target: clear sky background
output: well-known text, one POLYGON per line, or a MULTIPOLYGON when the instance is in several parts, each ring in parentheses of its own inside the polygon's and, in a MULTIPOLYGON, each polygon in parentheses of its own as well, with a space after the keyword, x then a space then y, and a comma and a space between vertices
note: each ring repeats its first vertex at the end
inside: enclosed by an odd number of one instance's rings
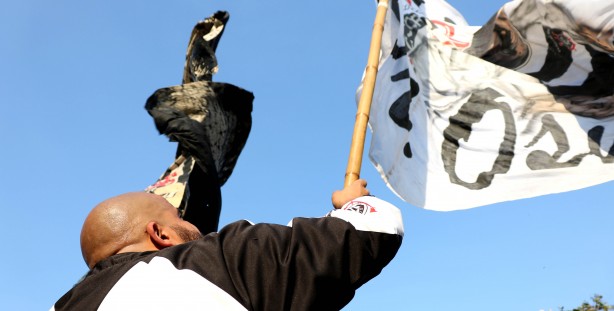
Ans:
MULTIPOLYGON (((219 72, 212 80, 231 83, 255 93, 252 132, 232 176, 223 188, 222 226, 238 219, 285 224, 294 216, 320 216, 331 210, 330 193, 342 187, 355 115, 355 92, 365 67, 375 11, 374 1, 339 0, 283 1, 235 0, 129 1, 24 0, 4 2, 0 14, 0 127, 3 137, 0 153, 3 175, 0 189, 3 239, 0 261, 0 310, 46 310, 87 271, 78 246, 81 224, 91 208, 100 201, 123 192, 141 190, 153 183, 172 161, 176 145, 158 134, 143 104, 156 89, 180 84, 188 39, 195 23, 221 9, 230 12, 230 20, 218 48, 219 72)), ((396 259, 376 278, 361 288, 345 310, 554 310, 561 306, 571 309, 597 293, 614 304, 613 182, 578 191, 491 205, 468 210, 444 213, 420 209, 398 199, 385 185, 365 155, 362 172, 372 193, 397 205, 404 213, 406 236, 396 259)), ((503 4, 502 0, 449 1, 474 25, 481 25, 503 4)))

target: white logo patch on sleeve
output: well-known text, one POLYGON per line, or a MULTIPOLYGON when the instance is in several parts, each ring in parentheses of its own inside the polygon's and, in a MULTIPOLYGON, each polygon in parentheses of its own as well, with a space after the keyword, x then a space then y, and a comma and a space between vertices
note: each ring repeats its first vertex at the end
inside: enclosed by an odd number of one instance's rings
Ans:
POLYGON ((344 210, 352 211, 357 212, 364 215, 371 213, 377 212, 377 210, 373 207, 367 203, 360 201, 352 201, 341 208, 344 210))
POLYGON ((98 310, 129 310, 133 311, 140 310, 160 310, 246 310, 240 303, 227 293, 194 271, 186 269, 178 270, 168 259, 161 257, 155 257, 149 263, 141 262, 137 264, 124 275, 120 279, 109 292, 101 304, 98 310))
POLYGON ((347 203, 340 209, 331 211, 328 216, 342 219, 351 223, 357 230, 402 235, 404 234, 404 230, 401 212, 397 207, 387 202, 372 196, 363 196, 351 201, 347 203))

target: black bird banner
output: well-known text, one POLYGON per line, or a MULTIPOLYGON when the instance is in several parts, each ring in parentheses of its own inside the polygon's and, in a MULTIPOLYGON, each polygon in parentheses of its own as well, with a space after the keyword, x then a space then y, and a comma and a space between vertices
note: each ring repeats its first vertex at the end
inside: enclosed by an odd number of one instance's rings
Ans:
POLYGON ((217 230, 222 203, 220 187, 227 181, 247 140, 251 127, 251 115, 253 99, 253 93, 230 84, 211 81, 218 68, 215 51, 229 18, 228 12, 219 11, 212 16, 197 23, 192 32, 187 50, 182 84, 156 90, 147 100, 145 107, 154 120, 157 130, 168 137, 170 141, 178 143, 175 159, 171 165, 154 184, 145 190, 163 196, 180 211, 182 217, 196 225, 203 234, 217 230))

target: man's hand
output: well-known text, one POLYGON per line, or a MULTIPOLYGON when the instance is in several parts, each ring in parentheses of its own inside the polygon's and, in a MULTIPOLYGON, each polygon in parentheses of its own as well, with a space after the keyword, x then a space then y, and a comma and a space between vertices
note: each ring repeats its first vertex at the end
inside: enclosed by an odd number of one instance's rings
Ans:
POLYGON ((332 193, 332 203, 335 209, 339 209, 346 203, 356 198, 363 196, 369 195, 370 193, 368 189, 366 189, 367 184, 366 180, 358 179, 342 190, 338 190, 332 193))

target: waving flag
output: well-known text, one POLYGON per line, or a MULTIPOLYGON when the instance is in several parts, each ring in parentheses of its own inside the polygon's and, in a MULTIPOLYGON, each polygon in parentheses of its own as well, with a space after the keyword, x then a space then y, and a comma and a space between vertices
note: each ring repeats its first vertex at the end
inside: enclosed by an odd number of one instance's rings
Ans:
POLYGON ((373 132, 369 157, 391 189, 403 199, 416 206, 443 211, 471 208, 493 203, 573 190, 605 182, 614 179, 614 7, 609 1, 547 0, 528 0, 508 2, 482 27, 469 26, 459 12, 442 0, 393 0, 389 6, 382 46, 380 64, 371 111, 370 126, 373 132))
POLYGON ((221 209, 221 188, 230 176, 249 135, 252 122, 251 115, 254 97, 251 92, 230 84, 211 81, 218 68, 215 52, 229 18, 229 14, 224 11, 218 11, 212 16, 197 23, 191 34, 187 49, 182 84, 156 90, 147 100, 145 108, 152 117, 159 132, 178 144, 175 160, 156 182, 144 190, 163 196, 178 209, 183 218, 196 225, 203 234, 217 230, 221 209))

